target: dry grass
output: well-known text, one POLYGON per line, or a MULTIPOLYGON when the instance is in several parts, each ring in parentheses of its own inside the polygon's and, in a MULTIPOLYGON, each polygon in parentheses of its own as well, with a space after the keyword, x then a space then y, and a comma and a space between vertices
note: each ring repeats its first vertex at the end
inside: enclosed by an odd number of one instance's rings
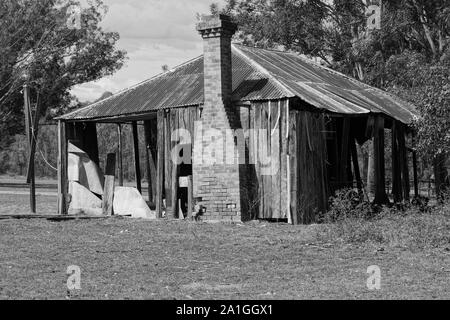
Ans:
MULTIPOLYGON (((28 214, 30 213, 29 196, 21 194, 0 194, 0 215, 11 214, 11 215, 28 214)), ((43 196, 37 195, 36 200, 36 206, 38 213, 43 214, 57 214, 57 196, 43 196)))
MULTIPOLYGON (((8 220, 0 222, 0 299, 66 299, 68 295, 66 284, 66 268, 71 265, 79 265, 82 271, 82 290, 69 294, 70 299, 392 299, 396 298, 407 299, 450 299, 450 255, 446 246, 411 251, 408 247, 386 246, 383 251, 371 243, 357 244, 338 241, 319 241, 316 236, 321 226, 294 226, 260 223, 252 223, 244 225, 200 224, 181 222, 154 222, 115 218, 110 220, 76 221, 57 223, 44 220, 8 220), (366 270, 369 265, 379 265, 382 272, 382 287, 380 291, 369 291, 366 286, 367 275, 366 270)), ((5 196, 0 196, 0 208, 5 202, 5 196)), ((19 205, 18 198, 8 200, 19 205)), ((22 198, 22 205, 26 204, 27 198, 22 198)))
POLYGON ((450 247, 450 207, 447 206, 425 213, 418 212, 417 210, 411 210, 404 212, 391 213, 369 220, 354 218, 348 218, 337 222, 333 224, 324 225, 318 232, 318 238, 324 241, 341 241, 347 243, 369 244, 403 248, 411 250, 426 250, 436 248, 450 247))

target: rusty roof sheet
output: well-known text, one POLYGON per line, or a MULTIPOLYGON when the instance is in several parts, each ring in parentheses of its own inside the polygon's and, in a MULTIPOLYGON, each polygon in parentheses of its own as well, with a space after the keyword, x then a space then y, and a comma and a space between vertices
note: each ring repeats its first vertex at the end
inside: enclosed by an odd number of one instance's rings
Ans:
MULTIPOLYGON (((315 64, 311 61, 293 53, 259 49, 233 44, 232 51, 233 85, 233 100, 240 101, 272 100, 296 96, 317 108, 336 113, 348 114, 383 113, 408 124, 416 114, 415 107, 381 90, 369 86, 335 71, 315 64)), ((203 56, 200 56, 165 73, 161 74, 132 87, 117 93, 110 97, 65 115, 59 118, 65 120, 93 120, 144 115, 159 109, 198 105, 203 104, 203 56)))

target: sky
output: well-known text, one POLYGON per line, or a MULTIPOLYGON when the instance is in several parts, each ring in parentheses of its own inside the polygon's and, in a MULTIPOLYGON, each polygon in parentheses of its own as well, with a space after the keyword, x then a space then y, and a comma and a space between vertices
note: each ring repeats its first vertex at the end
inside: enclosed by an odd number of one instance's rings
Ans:
POLYGON ((197 13, 204 14, 209 12, 209 7, 212 2, 222 4, 224 0, 102 0, 110 8, 101 26, 107 31, 117 31, 122 38, 118 41, 117 47, 128 52, 128 59, 123 67, 112 76, 106 77, 97 81, 74 87, 72 92, 81 102, 97 100, 106 90, 114 93, 138 83, 160 73, 164 64, 172 68, 202 54, 202 39, 195 29, 197 13))

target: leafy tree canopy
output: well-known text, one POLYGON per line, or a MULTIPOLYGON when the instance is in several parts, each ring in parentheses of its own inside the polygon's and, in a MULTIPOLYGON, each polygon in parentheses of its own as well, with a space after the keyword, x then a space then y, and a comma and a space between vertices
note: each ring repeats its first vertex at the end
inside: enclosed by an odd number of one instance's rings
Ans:
POLYGON ((8 144, 7 138, 23 131, 23 100, 21 89, 26 80, 31 88, 32 104, 40 103, 42 115, 53 116, 64 112, 77 101, 70 94, 70 90, 73 86, 98 79, 112 74, 122 66, 126 57, 126 53, 115 48, 119 37, 118 33, 104 31, 99 25, 107 11, 101 0, 90 0, 87 7, 82 7, 78 0, 1 0, 0 5, 0 131, 3 133, 0 138, 0 146, 8 144))

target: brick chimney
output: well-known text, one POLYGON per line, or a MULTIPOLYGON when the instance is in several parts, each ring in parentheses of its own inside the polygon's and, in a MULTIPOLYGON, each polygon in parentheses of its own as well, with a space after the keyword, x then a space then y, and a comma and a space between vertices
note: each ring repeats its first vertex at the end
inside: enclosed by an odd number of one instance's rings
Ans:
POLYGON ((206 208, 203 218, 204 220, 235 221, 242 221, 241 186, 237 148, 233 134, 229 136, 232 130, 239 129, 239 116, 238 109, 232 105, 232 72, 231 39, 237 28, 227 15, 220 15, 216 16, 204 16, 201 22, 196 26, 203 39, 204 47, 204 103, 200 125, 197 125, 194 146, 193 175, 194 179, 194 196, 201 199, 199 203, 206 208))

